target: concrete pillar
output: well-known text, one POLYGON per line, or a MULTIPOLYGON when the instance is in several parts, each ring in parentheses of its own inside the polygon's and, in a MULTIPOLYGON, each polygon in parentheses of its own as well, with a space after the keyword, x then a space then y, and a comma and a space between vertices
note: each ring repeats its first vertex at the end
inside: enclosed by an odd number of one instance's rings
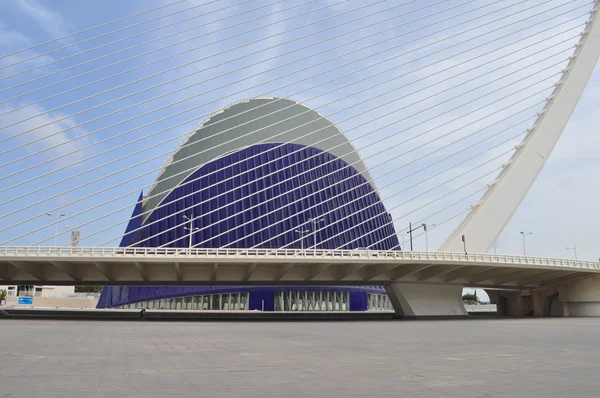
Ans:
MULTIPOLYGON (((533 296, 531 292, 514 291, 486 290, 490 299, 491 303, 496 304, 497 308, 497 314, 500 316, 522 316, 533 315, 536 311, 535 309, 537 300, 533 296)), ((542 308, 538 306, 538 311, 542 308)))
POLYGON ((563 309, 563 316, 569 316, 594 317, 600 316, 600 276, 593 276, 568 282, 558 285, 559 299, 563 309))
POLYGON ((387 293, 398 317, 429 317, 466 316, 468 315, 462 300, 462 287, 458 286, 432 285, 410 284, 401 284, 397 283, 386 286, 387 293))
POLYGON ((497 305, 499 315, 508 316, 523 316, 532 315, 537 317, 546 316, 600 316, 600 277, 593 276, 553 285, 534 291, 501 291, 493 290, 487 292, 492 302, 497 305), (553 306, 553 302, 558 294, 559 306, 553 306))
POLYGON ((546 299, 547 295, 544 292, 536 291, 532 292, 533 308, 533 317, 541 317, 549 315, 545 313, 547 312, 546 307, 546 299))

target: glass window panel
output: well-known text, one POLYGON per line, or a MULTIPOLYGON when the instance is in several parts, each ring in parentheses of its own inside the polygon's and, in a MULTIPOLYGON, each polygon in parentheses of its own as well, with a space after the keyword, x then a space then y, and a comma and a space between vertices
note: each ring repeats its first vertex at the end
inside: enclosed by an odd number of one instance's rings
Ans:
POLYGON ((222 297, 222 305, 221 309, 226 310, 230 310, 230 294, 223 294, 222 297))
POLYGON ((231 297, 232 309, 234 310, 238 310, 240 309, 240 305, 239 300, 240 294, 238 293, 231 293, 231 297))
POLYGON ((242 293, 241 298, 241 309, 244 310, 248 310, 248 305, 247 307, 248 299, 248 293, 242 293))

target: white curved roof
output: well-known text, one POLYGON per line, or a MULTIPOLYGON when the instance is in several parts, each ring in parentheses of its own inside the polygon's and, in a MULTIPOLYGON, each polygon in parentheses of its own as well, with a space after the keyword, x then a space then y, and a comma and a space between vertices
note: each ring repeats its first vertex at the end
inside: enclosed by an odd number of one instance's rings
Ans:
POLYGON ((166 163, 160 172, 155 183, 151 188, 144 203, 144 211, 153 209, 176 187, 199 168, 213 160, 235 151, 260 143, 293 143, 317 148, 330 153, 350 164, 368 180, 371 180, 370 174, 354 147, 343 133, 332 123, 316 111, 307 106, 288 99, 269 97, 261 97, 242 101, 231 105, 213 114, 191 133, 186 138, 166 163))

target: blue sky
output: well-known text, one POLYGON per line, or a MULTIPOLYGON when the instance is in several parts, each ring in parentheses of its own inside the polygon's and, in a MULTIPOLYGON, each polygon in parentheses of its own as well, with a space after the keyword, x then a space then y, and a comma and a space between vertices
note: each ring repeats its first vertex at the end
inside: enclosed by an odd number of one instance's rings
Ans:
MULTIPOLYGON (((190 0, 163 9, 12 56, 0 58, 0 125, 16 124, 0 131, 0 139, 24 133, 1 143, 1 151, 24 145, 0 156, 3 174, 0 213, 1 229, 19 225, 0 233, 0 242, 25 235, 9 244, 51 243, 55 226, 45 213, 58 208, 70 218, 61 223, 59 243, 66 244, 70 228, 80 230, 86 246, 111 241, 115 246, 140 190, 155 180, 157 172, 180 142, 205 116, 232 102, 259 95, 287 96, 305 102, 338 124, 354 142, 375 177, 385 203, 397 220, 396 230, 404 229, 410 221, 440 224, 428 234, 430 248, 438 247, 461 219, 456 216, 475 203, 493 174, 459 191, 451 192, 477 176, 493 172, 510 153, 501 156, 521 139, 516 136, 533 122, 533 117, 571 52, 577 29, 555 37, 550 36, 585 19, 566 20, 584 14, 587 1, 439 1, 417 2, 400 7, 401 2, 299 1, 218 1, 86 43, 75 42, 135 23, 203 4, 190 0), (137 67, 141 68, 41 102, 46 97, 137 67), (98 49, 92 48, 155 28, 159 30, 98 49), (158 75, 104 94, 97 93, 153 75, 158 75), (563 21, 566 25, 535 36, 537 32, 563 21), (492 158, 488 164, 463 177, 462 173, 492 158), (70 80, 34 93, 26 93, 69 78, 70 80), (469 194, 473 196, 446 210, 441 210, 469 194), (503 29, 499 27, 526 17, 532 18, 503 29), (504 122, 500 121, 529 106, 529 110, 504 122), (462 161, 466 162, 439 176, 435 174, 462 161), (467 148, 486 136, 490 140, 472 149, 467 148), (502 129, 523 119, 523 123, 504 133, 502 129), (75 76, 119 62, 123 62, 80 77, 75 76), (445 14, 428 16, 444 8, 452 8, 445 14), (73 47, 48 54, 43 53, 68 45, 73 47), (470 161, 465 160, 487 148, 487 152, 470 161), (437 185, 454 178, 452 182, 428 193, 437 185), (68 106, 64 105, 88 96, 94 97, 68 106), (524 102, 510 109, 502 109, 520 100, 524 102), (443 160, 461 148, 460 155, 443 160), (139 45, 115 55, 109 53, 139 45), (558 14, 582 6, 568 15, 558 14), (83 66, 77 64, 105 56, 83 66), (482 26, 460 35, 461 30, 482 26), (176 117, 170 115, 195 108, 176 117), (528 44, 528 51, 515 52, 528 44), (446 194, 442 200, 424 205, 446 194), (540 22, 528 30, 518 30, 540 22), (50 63, 42 68, 23 71, 50 63)), ((528 254, 563 257, 574 255, 565 248, 577 244, 579 258, 598 259, 598 185, 597 135, 600 74, 597 70, 548 164, 497 243, 498 252, 522 253, 521 228, 535 233, 527 238, 528 254)), ((0 0, 0 55, 169 2, 156 0, 140 1, 0 0)), ((414 242, 417 250, 426 248, 423 235, 414 242)))

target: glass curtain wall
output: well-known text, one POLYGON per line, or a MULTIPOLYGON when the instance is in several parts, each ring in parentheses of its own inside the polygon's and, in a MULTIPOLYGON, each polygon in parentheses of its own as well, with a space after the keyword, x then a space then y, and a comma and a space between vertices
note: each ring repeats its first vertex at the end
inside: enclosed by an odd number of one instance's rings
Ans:
POLYGON ((368 307, 367 311, 394 311, 393 307, 389 298, 386 294, 380 294, 368 293, 368 307))
POLYGON ((200 295, 183 297, 160 299, 124 305, 118 308, 129 309, 153 309, 176 310, 232 310, 248 310, 248 300, 249 294, 246 292, 229 293, 206 295, 200 295))
POLYGON ((349 292, 337 291, 279 291, 275 293, 275 311, 350 311, 349 296, 349 292))

